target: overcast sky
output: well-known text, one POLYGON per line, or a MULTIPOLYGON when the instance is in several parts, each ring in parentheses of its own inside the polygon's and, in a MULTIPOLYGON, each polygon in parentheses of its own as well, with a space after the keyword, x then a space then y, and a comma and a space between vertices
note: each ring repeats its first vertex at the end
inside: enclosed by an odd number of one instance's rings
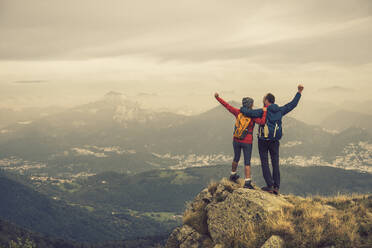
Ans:
POLYGON ((372 86, 372 0, 275 1, 223 0, 159 0, 155 1, 99 0, 0 0, 0 105, 13 107, 58 104, 72 105, 92 100, 111 90, 120 91, 153 108, 166 106, 188 108, 195 110, 207 108, 215 104, 211 96, 216 90, 229 100, 238 100, 243 96, 249 95, 258 99, 269 90, 285 100, 292 95, 298 82, 303 82, 308 99, 323 101, 348 98, 355 100, 371 100, 372 86))

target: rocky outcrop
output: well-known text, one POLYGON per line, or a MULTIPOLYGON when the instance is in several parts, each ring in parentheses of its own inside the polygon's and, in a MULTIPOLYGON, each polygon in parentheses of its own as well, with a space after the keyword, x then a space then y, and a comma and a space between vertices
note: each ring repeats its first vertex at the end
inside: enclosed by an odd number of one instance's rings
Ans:
POLYGON ((183 217, 183 226, 175 229, 170 236, 166 245, 167 248, 189 247, 218 248, 252 248, 315 247, 333 247, 337 248, 350 247, 371 247, 372 241, 372 195, 324 197, 319 196, 306 198, 292 195, 285 195, 277 196, 258 189, 252 190, 242 188, 243 181, 237 184, 224 179, 217 183, 212 183, 195 197, 194 201, 188 205, 183 217))
POLYGON ((290 204, 284 199, 262 191, 260 190, 250 190, 241 188, 236 190, 232 193, 229 193, 223 201, 219 202, 217 201, 213 202, 206 207, 207 217, 207 221, 209 233, 213 241, 217 243, 222 243, 226 241, 226 237, 232 236, 231 235, 232 230, 234 230, 234 236, 243 236, 249 228, 259 228, 269 215, 272 215, 281 210, 282 207, 290 204))
MULTIPOLYGON (((245 244, 236 239, 236 237, 243 237, 249 233, 249 228, 263 228, 262 224, 266 221, 268 217, 277 213, 285 206, 292 205, 282 197, 267 193, 259 189, 253 190, 240 188, 240 185, 232 183, 227 180, 223 180, 219 183, 213 184, 196 196, 194 200, 188 207, 184 215, 184 225, 174 230, 170 236, 166 246, 167 248, 190 247, 218 247, 223 248, 232 247, 239 243, 239 247, 249 247, 249 244, 245 244)), ((283 240, 277 236, 273 236, 265 243, 264 247, 283 247, 283 240)))

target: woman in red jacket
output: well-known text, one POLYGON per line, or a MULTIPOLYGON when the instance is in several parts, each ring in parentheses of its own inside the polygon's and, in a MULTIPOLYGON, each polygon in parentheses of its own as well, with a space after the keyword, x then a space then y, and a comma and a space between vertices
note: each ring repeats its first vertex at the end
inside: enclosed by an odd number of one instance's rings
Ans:
MULTIPOLYGON (((263 114, 261 118, 252 118, 248 126, 248 132, 246 136, 242 139, 237 139, 239 138, 234 137, 233 142, 234 154, 234 158, 232 164, 232 169, 230 177, 230 180, 236 182, 239 177, 237 173, 237 168, 240 158, 242 149, 244 154, 245 174, 245 181, 244 188, 254 189, 251 183, 251 172, 250 168, 251 162, 252 144, 253 138, 253 132, 255 124, 256 123, 260 125, 264 125, 266 121, 267 108, 263 108, 263 114)), ((218 93, 215 93, 215 98, 230 112, 231 112, 237 119, 240 113, 240 110, 231 106, 221 98, 220 98, 218 93)), ((252 98, 246 97, 242 99, 242 105, 250 109, 252 109, 254 101, 252 98)))

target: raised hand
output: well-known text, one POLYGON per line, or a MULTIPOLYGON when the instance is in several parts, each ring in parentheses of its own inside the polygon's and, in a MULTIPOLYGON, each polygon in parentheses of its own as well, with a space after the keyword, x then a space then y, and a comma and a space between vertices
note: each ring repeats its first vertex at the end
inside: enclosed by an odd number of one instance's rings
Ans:
POLYGON ((302 93, 302 92, 304 88, 305 87, 301 84, 299 84, 298 87, 298 92, 301 93, 302 93))
POLYGON ((215 98, 219 97, 219 95, 220 94, 216 93, 214 94, 215 98))

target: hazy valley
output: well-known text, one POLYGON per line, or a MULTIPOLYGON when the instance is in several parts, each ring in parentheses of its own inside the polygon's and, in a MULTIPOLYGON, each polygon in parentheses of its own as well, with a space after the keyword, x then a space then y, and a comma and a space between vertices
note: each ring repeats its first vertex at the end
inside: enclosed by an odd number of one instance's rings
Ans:
MULTIPOLYGON (((0 158, 2 194, 7 203, 0 208, 0 218, 36 232, 67 240, 98 242, 145 237, 165 236, 176 226, 180 225, 186 201, 191 201, 196 194, 210 182, 228 176, 231 159, 231 134, 233 119, 227 111, 219 106, 201 114, 188 116, 167 112, 155 112, 141 108, 139 104, 128 99, 119 93, 111 92, 98 101, 34 118, 20 120, 12 124, 4 124, 0 133, 0 158)), ((342 127, 328 123, 339 123, 340 115, 336 113, 327 117, 324 125, 310 125, 290 117, 284 120, 284 137, 281 143, 281 159, 283 179, 283 192, 303 196, 312 194, 331 195, 342 193, 370 193, 372 189, 372 135, 365 125, 356 126, 354 122, 344 122, 342 127)), ((253 179, 259 185, 263 185, 256 146, 254 146, 253 179)))

